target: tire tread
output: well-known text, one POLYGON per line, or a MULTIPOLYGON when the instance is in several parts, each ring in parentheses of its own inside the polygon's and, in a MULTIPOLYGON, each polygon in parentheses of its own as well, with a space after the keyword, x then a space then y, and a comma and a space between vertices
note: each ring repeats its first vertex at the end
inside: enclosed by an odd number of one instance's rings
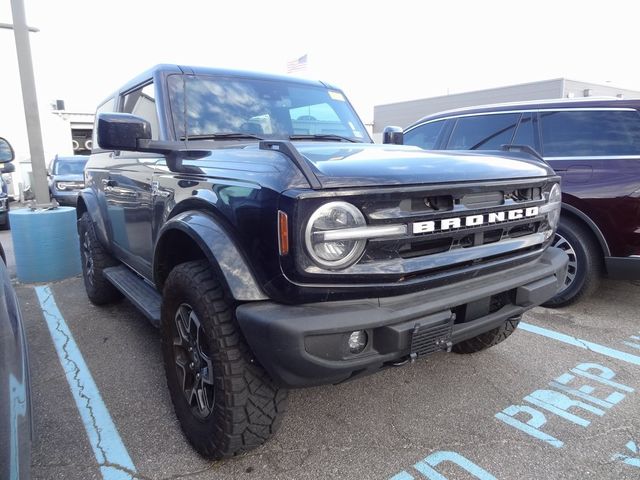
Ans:
POLYGON ((89 300, 96 305, 105 305, 116 301, 123 297, 121 292, 115 287, 111 283, 103 274, 103 270, 107 268, 119 265, 119 262, 106 250, 97 237, 94 225, 88 212, 84 212, 79 221, 79 230, 81 254, 81 259, 83 259, 82 247, 84 232, 87 232, 89 237, 89 248, 93 262, 94 274, 94 279, 93 284, 88 280, 85 268, 84 260, 82 260, 82 268, 85 287, 89 300))
POLYGON ((500 326, 470 339, 455 344, 452 348, 453 353, 468 354, 479 352, 485 350, 502 342, 508 338, 516 329, 522 317, 520 316, 508 319, 500 326))
MULTIPOLYGON (((170 274, 165 285, 163 298, 171 297, 177 285, 189 285, 204 307, 206 316, 200 320, 215 346, 214 353, 214 364, 216 396, 212 429, 208 433, 201 429, 192 428, 193 422, 184 421, 185 412, 181 400, 182 392, 174 389, 168 369, 174 366, 167 363, 168 353, 165 346, 165 366, 167 370, 167 378, 175 409, 186 437, 198 452, 207 457, 216 459, 227 458, 260 446, 276 432, 280 425, 287 406, 287 391, 275 385, 261 366, 256 364, 233 315, 231 306, 208 261, 198 260, 177 265, 170 274), (218 402, 218 395, 223 395, 223 402, 218 402)), ((166 342, 166 322, 173 321, 172 314, 162 304, 163 342, 166 342)))

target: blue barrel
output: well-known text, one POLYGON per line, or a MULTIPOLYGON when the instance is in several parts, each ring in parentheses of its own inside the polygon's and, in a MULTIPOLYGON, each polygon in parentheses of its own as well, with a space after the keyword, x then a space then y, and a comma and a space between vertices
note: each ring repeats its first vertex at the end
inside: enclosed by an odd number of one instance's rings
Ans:
POLYGON ((26 283, 46 282, 64 279, 79 274, 81 270, 81 266, 78 237, 76 223, 76 212, 74 207, 60 207, 50 210, 40 210, 32 211, 28 209, 12 210, 9 213, 11 229, 18 281, 26 283))

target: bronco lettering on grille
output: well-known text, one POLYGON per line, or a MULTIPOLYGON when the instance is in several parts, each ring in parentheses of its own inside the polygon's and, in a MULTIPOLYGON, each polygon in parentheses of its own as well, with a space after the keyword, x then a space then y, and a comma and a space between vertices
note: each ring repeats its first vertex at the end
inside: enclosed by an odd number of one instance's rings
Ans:
POLYGON ((538 216, 539 212, 539 207, 535 206, 522 209, 517 209, 505 211, 474 215, 463 217, 455 217, 436 220, 413 223, 411 229, 413 234, 430 233, 484 225, 498 223, 532 217, 538 216))

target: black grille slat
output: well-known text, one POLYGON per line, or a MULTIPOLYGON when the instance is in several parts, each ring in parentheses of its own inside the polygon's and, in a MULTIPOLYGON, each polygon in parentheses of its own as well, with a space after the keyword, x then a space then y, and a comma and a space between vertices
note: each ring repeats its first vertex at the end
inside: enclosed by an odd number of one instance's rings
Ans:
POLYGON ((400 257, 406 259, 424 255, 428 255, 458 248, 463 248, 494 243, 511 238, 516 238, 538 232, 543 217, 539 216, 526 219, 507 221, 497 224, 462 228, 445 232, 429 233, 401 239, 398 253, 400 257), (480 233, 482 241, 476 242, 473 237, 480 233))

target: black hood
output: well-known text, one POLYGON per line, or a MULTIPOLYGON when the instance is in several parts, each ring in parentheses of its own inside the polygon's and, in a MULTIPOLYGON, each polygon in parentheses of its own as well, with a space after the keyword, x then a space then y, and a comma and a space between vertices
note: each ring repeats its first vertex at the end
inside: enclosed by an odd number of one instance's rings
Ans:
POLYGON ((366 144, 322 143, 296 143, 295 145, 299 152, 312 163, 315 174, 324 188, 431 184, 457 182, 518 179, 542 177, 555 174, 550 167, 526 154, 499 152, 444 151, 433 152, 410 146, 366 144))

